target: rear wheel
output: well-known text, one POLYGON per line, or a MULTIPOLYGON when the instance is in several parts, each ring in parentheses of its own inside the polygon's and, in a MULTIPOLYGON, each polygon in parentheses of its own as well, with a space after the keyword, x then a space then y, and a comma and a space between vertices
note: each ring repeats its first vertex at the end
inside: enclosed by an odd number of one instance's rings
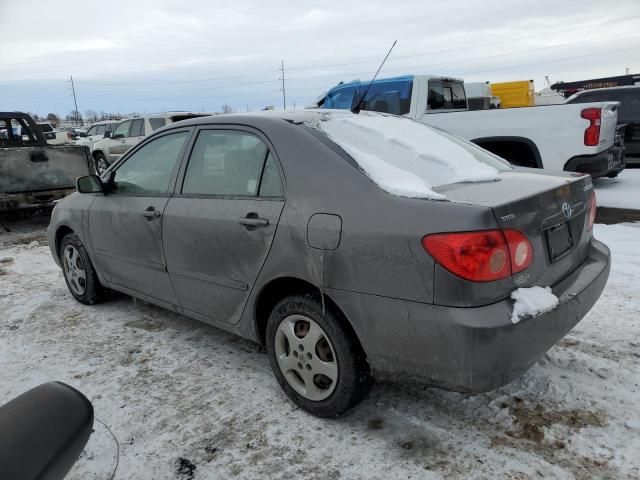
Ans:
POLYGON ((99 175, 101 175, 108 169, 109 165, 109 164, 104 155, 100 152, 99 152, 95 154, 96 169, 99 175))
POLYGON ((364 353, 353 333, 346 328, 340 315, 326 307, 324 313, 319 295, 310 295, 288 297, 277 304, 268 321, 266 335, 268 356, 273 371, 280 385, 293 402, 308 412, 321 417, 336 417, 351 408, 364 398, 371 386, 371 377, 364 353))
POLYGON ((62 266, 64 278, 70 292, 77 301, 86 304, 94 304, 100 302, 103 298, 105 290, 100 283, 83 245, 79 238, 74 233, 69 233, 62 238, 60 249, 60 258, 62 266))

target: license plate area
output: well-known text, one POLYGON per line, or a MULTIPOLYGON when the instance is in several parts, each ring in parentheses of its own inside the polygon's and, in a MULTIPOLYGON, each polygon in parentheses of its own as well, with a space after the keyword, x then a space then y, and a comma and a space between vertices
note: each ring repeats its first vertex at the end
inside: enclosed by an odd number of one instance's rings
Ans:
POLYGON ((546 230, 546 236, 549 254, 551 262, 555 262, 571 250, 574 244, 571 232, 568 222, 566 222, 550 228, 551 229, 546 230))

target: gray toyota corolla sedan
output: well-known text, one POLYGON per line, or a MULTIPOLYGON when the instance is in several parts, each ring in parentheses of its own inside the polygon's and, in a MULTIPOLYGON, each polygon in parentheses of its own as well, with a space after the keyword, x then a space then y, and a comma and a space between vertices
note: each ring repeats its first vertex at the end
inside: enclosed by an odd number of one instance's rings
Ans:
POLYGON ((610 266, 609 249, 592 237, 596 202, 590 176, 517 168, 472 144, 408 119, 383 114, 309 110, 296 112, 227 115, 186 120, 161 129, 126 154, 102 176, 79 177, 76 192, 55 207, 48 232, 52 256, 62 268, 71 295, 89 305, 101 300, 106 289, 116 290, 200 320, 265 345, 274 374, 287 395, 303 409, 320 416, 336 416, 356 404, 368 392, 372 377, 425 381, 445 388, 482 392, 506 384, 529 368, 591 309, 605 286, 610 266))

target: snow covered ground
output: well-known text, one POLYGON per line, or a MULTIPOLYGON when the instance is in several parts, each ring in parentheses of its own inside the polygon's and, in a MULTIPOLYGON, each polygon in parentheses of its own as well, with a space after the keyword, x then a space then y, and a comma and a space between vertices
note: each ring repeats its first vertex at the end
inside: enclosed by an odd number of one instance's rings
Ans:
POLYGON ((640 210, 640 168, 633 169, 627 168, 620 173, 619 176, 613 179, 605 178, 596 179, 593 181, 596 191, 597 205, 605 207, 623 208, 640 210))
MULTIPOLYGON (((488 394, 466 395, 413 385, 378 385, 354 412, 338 420, 320 420, 292 407, 271 374, 266 356, 250 343, 181 316, 120 296, 98 306, 86 307, 73 300, 49 254, 42 229, 23 234, 0 234, 0 309, 0 404, 47 380, 65 381, 83 392, 94 402, 96 417, 109 426, 120 444, 116 479, 303 478, 309 479, 482 478, 640 478, 640 256, 635 252, 640 244, 640 224, 596 225, 595 235, 610 245, 613 253, 612 273, 605 293, 589 315, 539 363, 513 384, 488 394)), ((69 480, 108 479, 116 463, 118 445, 107 429, 98 421, 84 453, 70 473, 69 480)))

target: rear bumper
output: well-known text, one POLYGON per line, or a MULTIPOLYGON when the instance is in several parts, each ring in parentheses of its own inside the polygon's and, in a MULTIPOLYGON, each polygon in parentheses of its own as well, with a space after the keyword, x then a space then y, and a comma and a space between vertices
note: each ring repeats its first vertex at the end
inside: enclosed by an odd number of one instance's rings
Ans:
POLYGON ((571 275, 552 287, 554 294, 559 297, 560 303, 554 310, 533 318, 524 319, 514 326, 509 320, 514 302, 510 299, 486 306, 474 308, 459 308, 438 306, 366 295, 362 300, 366 322, 365 328, 356 328, 375 375, 382 379, 425 381, 444 388, 467 391, 488 391, 509 383, 528 369, 583 318, 596 302, 605 286, 610 271, 610 252, 603 243, 593 240, 588 257, 571 275))
POLYGON ((31 211, 50 209, 54 207, 57 201, 74 192, 75 188, 59 189, 46 191, 0 194, 0 212, 31 211))
POLYGON ((611 173, 622 171, 625 167, 626 163, 625 151, 625 147, 613 146, 608 149, 595 155, 584 155, 571 158, 565 165, 564 170, 589 174, 594 178, 605 176, 611 173))

